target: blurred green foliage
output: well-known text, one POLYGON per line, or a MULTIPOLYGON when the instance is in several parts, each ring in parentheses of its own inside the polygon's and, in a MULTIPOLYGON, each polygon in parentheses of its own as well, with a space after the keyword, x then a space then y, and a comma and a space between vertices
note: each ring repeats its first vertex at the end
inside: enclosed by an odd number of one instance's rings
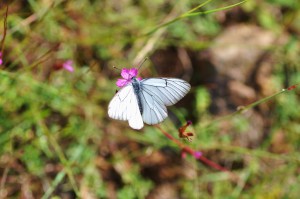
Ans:
MULTIPOLYGON (((161 184, 142 174, 142 158, 147 158, 167 147, 180 156, 180 149, 153 126, 146 126, 142 132, 132 131, 125 122, 112 121, 107 115, 107 104, 116 91, 115 81, 119 74, 111 66, 130 67, 149 41, 155 38, 155 33, 143 36, 147 32, 199 5, 200 1, 170 1, 154 0, 150 1, 116 0, 108 1, 78 0, 68 1, 58 0, 30 1, 13 1, 10 5, 8 20, 8 26, 3 55, 4 62, 0 72, 0 171, 1 175, 0 198, 6 189, 8 198, 20 198, 25 190, 32 193, 39 198, 64 198, 64 194, 70 194, 75 192, 83 198, 144 198, 161 184), (55 70, 54 66, 65 60, 74 60, 75 73, 62 70, 55 70), (31 179, 27 187, 26 182, 14 179, 31 179)), ((181 125, 186 122, 185 118, 194 117, 193 126, 187 129, 195 133, 193 141, 180 140, 192 148, 203 151, 207 157, 230 169, 241 177, 238 183, 233 182, 227 174, 215 171, 190 157, 180 160, 184 163, 179 173, 183 175, 167 183, 173 183, 177 194, 184 198, 297 198, 299 194, 300 133, 299 89, 280 96, 273 100, 271 107, 264 119, 272 125, 262 133, 266 137, 258 147, 250 149, 234 143, 235 136, 244 134, 251 127, 248 118, 241 115, 226 120, 235 132, 228 132, 222 122, 214 122, 215 118, 209 109, 213 102, 208 87, 196 84, 192 90, 194 109, 182 106, 170 109, 181 125), (278 141, 275 136, 284 136, 278 141)), ((299 0, 270 0, 266 1, 250 0, 238 7, 249 17, 244 21, 234 22, 256 24, 275 33, 277 37, 284 35, 287 41, 283 46, 274 46, 267 51, 273 55, 275 62, 270 89, 275 92, 289 85, 300 82, 299 66, 300 4, 299 0)), ((158 50, 170 47, 187 49, 195 52, 208 49, 215 37, 223 32, 228 26, 221 18, 236 7, 225 11, 190 17, 175 22, 166 27, 152 47, 144 56, 150 56, 158 50)), ((230 5, 238 1, 219 1, 215 0, 202 7, 199 11, 205 11, 230 5)), ((161 126, 175 137, 177 136, 177 125, 168 118, 161 126)), ((173 170, 173 162, 164 170, 173 170)), ((5 8, 1 7, 0 13, 3 17, 5 8)), ((147 73, 152 70, 146 68, 143 72, 147 73)), ((154 177, 159 176, 158 170, 154 177)))

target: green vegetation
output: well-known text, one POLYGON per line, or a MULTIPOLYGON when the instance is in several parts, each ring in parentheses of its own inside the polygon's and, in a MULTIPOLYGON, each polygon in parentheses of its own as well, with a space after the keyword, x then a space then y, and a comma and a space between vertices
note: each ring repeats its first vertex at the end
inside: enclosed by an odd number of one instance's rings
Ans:
MULTIPOLYGON (((10 1, 8 12, 6 35, 2 48, 3 63, 0 68, 0 198, 71 198, 265 198, 298 198, 300 194, 300 88, 279 92, 284 88, 300 83, 300 2, 296 0, 201 1, 125 0, 116 1, 102 0, 77 0, 69 1, 57 0, 39 1, 30 0, 26 1, 10 1), (169 109, 170 117, 159 126, 187 146, 203 153, 204 157, 226 168, 234 174, 237 178, 197 161, 192 155, 182 159, 181 149, 156 127, 146 125, 142 131, 131 130, 127 123, 110 119, 107 114, 107 107, 117 88, 115 83, 120 74, 112 66, 131 68, 146 57, 150 57, 139 72, 141 77, 162 76, 174 76, 188 80, 192 86, 191 92, 179 103, 169 109), (191 142, 178 137, 178 128, 185 124, 188 119, 194 123, 186 129, 195 134, 191 142), (63 67, 68 60, 72 60, 73 73, 63 67), (255 108, 246 106, 257 101, 255 108), (232 54, 236 55, 228 62, 232 54), (277 93, 275 97, 267 98, 277 93)), ((5 22, 6 3, 0 2, 0 24, 5 22)), ((0 39, 4 37, 5 29, 0 25, 0 39)))

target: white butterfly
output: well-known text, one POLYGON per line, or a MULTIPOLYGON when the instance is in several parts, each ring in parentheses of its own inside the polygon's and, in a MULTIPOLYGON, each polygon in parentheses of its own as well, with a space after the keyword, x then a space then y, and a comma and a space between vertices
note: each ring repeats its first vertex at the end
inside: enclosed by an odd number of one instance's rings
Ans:
POLYGON ((166 106, 174 105, 188 93, 191 87, 189 83, 183 80, 175 78, 149 78, 140 80, 140 79, 136 77, 137 73, 137 69, 134 68, 130 69, 123 69, 121 74, 124 79, 120 79, 117 81, 117 85, 122 88, 115 95, 109 104, 108 112, 109 117, 119 120, 128 120, 129 126, 135 129, 142 129, 145 123, 151 125, 157 124, 163 121, 168 115, 166 106))

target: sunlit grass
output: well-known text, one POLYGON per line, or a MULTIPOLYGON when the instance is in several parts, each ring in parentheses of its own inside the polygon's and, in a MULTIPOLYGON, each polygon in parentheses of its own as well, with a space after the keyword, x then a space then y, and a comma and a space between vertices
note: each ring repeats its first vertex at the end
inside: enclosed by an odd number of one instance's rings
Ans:
MULTIPOLYGON (((300 30, 299 22, 299 3, 293 0, 260 2, 254 1, 230 1, 225 3, 220 1, 191 1, 187 2, 155 1, 121 1, 117 3, 113 1, 56 1, 30 1, 23 3, 16 1, 10 4, 7 25, 7 33, 1 49, 3 62, 0 73, 0 196, 13 197, 21 197, 23 192, 30 193, 39 198, 62 197, 63 193, 85 197, 108 198, 114 195, 120 198, 144 198, 160 183, 171 183, 182 197, 193 198, 222 198, 226 197, 241 198, 263 197, 278 198, 284 197, 295 198, 299 195, 299 163, 300 133, 299 88, 295 87, 291 90, 280 90, 300 83, 299 68, 299 39, 296 32, 300 30), (150 56, 158 50, 170 47, 187 49, 193 53, 209 48, 213 40, 227 26, 219 21, 226 10, 234 9, 235 5, 242 8, 250 17, 246 23, 259 25, 274 32, 278 35, 285 33, 287 42, 282 46, 274 46, 268 53, 274 54, 275 64, 271 79, 270 90, 275 91, 267 96, 260 96, 251 104, 242 104, 237 111, 224 116, 212 115, 209 110, 211 104, 215 103, 211 98, 209 85, 193 85, 191 102, 193 109, 185 107, 188 103, 170 109, 178 124, 169 119, 159 126, 177 140, 178 128, 191 118, 194 124, 187 129, 195 134, 191 143, 184 139, 178 141, 191 148, 203 152, 206 157, 231 171, 240 178, 236 182, 228 175, 198 162, 191 156, 180 160, 181 148, 166 138, 160 130, 152 126, 146 126, 141 132, 130 129, 126 122, 120 122, 109 119, 107 115, 107 105, 117 89, 115 82, 119 75, 112 66, 127 67, 134 66, 146 56, 150 56), (236 140, 236 136, 242 136, 251 126, 247 112, 261 110, 267 114, 263 117, 269 125, 261 133, 266 137, 254 148, 241 147, 236 140), (151 162, 158 171, 151 176, 158 181, 152 180, 142 172, 146 160, 162 158, 160 162, 151 162), (74 73, 54 67, 68 60, 73 60, 74 73), (174 171, 178 176, 165 181, 162 177, 166 171, 174 171), (285 8, 286 14, 281 17, 282 21, 277 21, 273 11, 278 11, 285 8), (173 152, 180 162, 172 163, 173 152), (168 158, 172 159, 171 163, 163 164, 168 158)), ((149 61, 141 73, 146 76, 151 76, 156 67, 149 61)), ((5 8, 0 6, 1 16, 5 16, 5 8)), ((0 28, 2 38, 5 28, 0 28)), ((4 24, 4 17, 1 17, 0 24, 4 24)), ((170 64, 169 71, 175 69, 170 64)))

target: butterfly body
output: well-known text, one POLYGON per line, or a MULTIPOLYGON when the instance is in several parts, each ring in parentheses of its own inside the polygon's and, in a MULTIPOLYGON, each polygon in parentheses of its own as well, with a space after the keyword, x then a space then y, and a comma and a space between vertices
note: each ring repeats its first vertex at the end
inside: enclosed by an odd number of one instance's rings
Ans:
POLYGON ((136 96, 139 108, 141 114, 143 114, 143 108, 141 100, 140 91, 141 93, 141 86, 140 82, 136 77, 132 77, 132 81, 131 83, 133 87, 135 95, 136 96))
POLYGON ((109 104, 108 111, 109 117, 119 120, 128 120, 129 126, 135 129, 142 129, 145 123, 151 125, 157 124, 163 121, 168 115, 166 106, 170 106, 173 105, 185 96, 190 89, 190 84, 181 79, 173 78, 149 78, 140 80, 140 79, 136 77, 137 71, 132 72, 133 68, 126 71, 128 73, 123 73, 124 68, 121 74, 124 79, 118 79, 117 85, 122 88, 117 92, 109 104))

